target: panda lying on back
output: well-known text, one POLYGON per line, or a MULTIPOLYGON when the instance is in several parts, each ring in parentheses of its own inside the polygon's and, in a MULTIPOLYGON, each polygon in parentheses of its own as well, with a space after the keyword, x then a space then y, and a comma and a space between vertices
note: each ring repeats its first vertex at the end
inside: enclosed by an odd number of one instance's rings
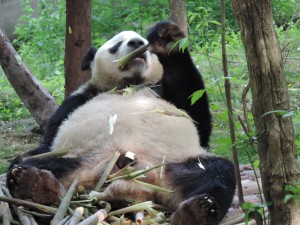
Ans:
POLYGON ((116 77, 109 73, 116 66, 111 62, 147 42, 136 34, 130 32, 135 39, 124 39, 124 33, 116 36, 99 49, 95 55, 93 51, 84 59, 83 68, 91 67, 93 76, 92 80, 81 88, 70 97, 69 104, 65 101, 54 117, 59 118, 58 129, 48 136, 52 138, 50 147, 31 151, 26 155, 32 155, 45 151, 55 151, 61 149, 70 148, 70 153, 63 157, 36 159, 17 158, 12 164, 7 177, 7 183, 12 194, 16 197, 47 204, 57 202, 74 179, 78 176, 79 181, 78 185, 83 185, 87 189, 93 189, 98 181, 109 160, 116 150, 120 150, 121 155, 113 170, 115 172, 129 164, 126 155, 128 151, 135 153, 135 160, 132 166, 137 169, 143 169, 161 164, 163 160, 167 163, 163 168, 161 178, 159 168, 148 172, 143 180, 156 185, 171 189, 173 193, 161 193, 155 192, 130 180, 115 180, 104 190, 109 196, 114 197, 122 196, 142 201, 149 200, 162 204, 174 211, 171 217, 172 224, 178 225, 182 224, 189 225, 202 224, 209 225, 218 224, 225 215, 231 204, 235 188, 235 177, 232 163, 225 159, 209 155, 200 144, 199 135, 203 146, 207 145, 210 132, 210 116, 206 98, 197 105, 203 105, 198 110, 190 105, 187 99, 194 91, 204 88, 203 82, 192 61, 188 52, 180 53, 177 49, 169 53, 170 45, 185 36, 173 22, 160 22, 151 29, 148 36, 148 40, 163 67, 164 71, 162 78, 155 56, 147 52, 143 57, 135 60, 123 71, 115 72, 116 77), (121 88, 132 83, 139 83, 150 80, 154 83, 162 79, 162 99, 157 98, 144 89, 125 96, 111 92, 101 93, 107 85, 113 83, 121 88), (110 116, 118 115, 113 131, 110 130, 109 124, 110 116), (157 70, 153 73, 161 76, 150 79, 151 70, 157 70), (185 116, 179 109, 185 109, 192 118, 185 116), (134 70, 126 76, 122 76, 122 72, 134 70), (70 102, 79 109, 73 111, 70 102), (100 82, 107 82, 103 87, 100 82), (60 117, 60 109, 64 115, 60 117), (201 134, 208 137, 202 139, 201 134), (86 95, 92 89, 91 95, 86 95), (193 121, 197 122, 196 127, 193 121))

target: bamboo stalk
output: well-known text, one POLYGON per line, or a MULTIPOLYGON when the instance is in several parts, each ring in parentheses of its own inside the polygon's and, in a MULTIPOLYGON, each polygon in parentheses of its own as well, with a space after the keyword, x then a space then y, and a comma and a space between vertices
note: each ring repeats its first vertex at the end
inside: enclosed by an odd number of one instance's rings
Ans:
POLYGON ((84 210, 84 208, 82 207, 77 207, 74 212, 73 216, 70 219, 69 225, 77 225, 80 221, 82 217, 84 210))
POLYGON ((135 179, 133 179, 134 182, 142 185, 152 190, 161 192, 165 192, 172 193, 173 191, 168 189, 157 186, 149 183, 143 182, 139 180, 135 179))
POLYGON ((152 201, 148 201, 146 202, 140 203, 127 207, 117 210, 113 211, 108 214, 110 216, 118 215, 128 213, 134 212, 141 211, 145 210, 150 209, 154 206, 153 205, 152 201))
POLYGON ((118 66, 121 68, 123 68, 129 63, 136 58, 141 55, 145 52, 146 52, 149 46, 149 44, 148 44, 146 45, 145 45, 133 51, 117 60, 112 61, 114 62, 118 62, 118 66))
POLYGON ((105 182, 108 183, 118 179, 131 179, 139 177, 141 175, 143 175, 148 172, 154 169, 164 166, 166 164, 159 164, 161 165, 153 166, 153 167, 141 170, 134 171, 128 174, 127 174, 117 177, 112 178, 114 179, 108 180, 105 182))
POLYGON ((52 207, 46 206, 39 204, 31 202, 24 200, 14 198, 5 196, 0 196, 0 201, 4 201, 8 203, 17 205, 26 207, 31 209, 38 210, 45 212, 52 215, 57 211, 57 209, 52 207))
POLYGON ((100 191, 100 190, 107 179, 107 178, 111 172, 111 171, 116 163, 120 155, 120 152, 118 151, 116 151, 115 155, 112 157, 107 166, 100 179, 95 188, 95 191, 100 191))
POLYGON ((61 203, 57 211, 54 216, 54 217, 50 223, 51 225, 55 225, 64 218, 70 204, 71 199, 76 188, 77 182, 78 184, 78 179, 76 178, 71 185, 68 190, 61 202, 61 203))
POLYGON ((100 210, 96 212, 96 213, 89 217, 84 220, 80 223, 77 225, 87 225, 98 224, 98 223, 103 221, 107 216, 108 215, 106 211, 107 210, 101 209, 100 210))
POLYGON ((132 164, 136 161, 133 161, 133 162, 126 166, 120 170, 113 174, 109 175, 107 179, 110 180, 114 179, 114 178, 123 176, 128 174, 134 171, 135 170, 132 166, 131 168, 131 164, 132 164))
POLYGON ((144 212, 142 211, 138 211, 135 215, 135 221, 137 225, 141 225, 143 223, 144 219, 144 212))
POLYGON ((22 212, 18 207, 16 212, 18 216, 19 220, 21 224, 22 225, 31 225, 31 223, 28 217, 28 215, 23 212, 22 212))
POLYGON ((39 217, 44 218, 51 218, 52 216, 53 215, 38 213, 38 212, 26 210, 23 206, 19 206, 18 208, 22 211, 27 214, 31 214, 30 215, 39 217))
POLYGON ((4 202, 6 203, 3 203, 1 204, 2 208, 1 206, 2 213, 1 211, 2 217, 2 219, 3 225, 10 225, 11 218, 10 217, 11 214, 10 213, 9 207, 8 203, 4 202))
POLYGON ((64 149, 53 151, 40 154, 26 157, 24 158, 25 160, 35 158, 51 158, 63 156, 68 154, 69 153, 69 149, 72 149, 70 148, 66 148, 68 149, 64 149))
POLYGON ((28 217, 30 221, 31 225, 38 225, 33 216, 29 214, 28 217))
POLYGON ((70 216, 65 217, 67 218, 63 218, 60 222, 59 220, 57 224, 54 225, 66 225, 67 222, 70 218, 70 216))
POLYGON ((111 196, 104 192, 101 192, 91 191, 89 195, 90 198, 95 198, 99 201, 107 201, 111 200, 111 196))

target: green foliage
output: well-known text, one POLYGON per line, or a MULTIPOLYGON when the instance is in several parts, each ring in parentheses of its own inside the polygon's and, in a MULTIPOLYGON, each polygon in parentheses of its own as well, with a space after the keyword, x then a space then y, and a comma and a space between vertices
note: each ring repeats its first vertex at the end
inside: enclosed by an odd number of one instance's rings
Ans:
POLYGON ((23 104, 20 99, 11 87, 8 81, 4 76, 2 69, 0 69, 0 113, 0 117, 2 121, 7 121, 19 119, 26 117, 29 117, 29 113, 25 108, 23 104), (3 77, 4 79, 1 79, 3 77))
POLYGON ((25 14, 20 18, 20 22, 17 26, 15 32, 18 36, 18 37, 13 44, 18 47, 18 52, 25 63, 27 63, 35 76, 40 80, 44 80, 45 78, 57 75, 63 76, 63 65, 64 47, 65 25, 65 5, 60 3, 62 1, 55 0, 50 2, 45 0, 38 1, 38 10, 36 13, 30 6, 29 0, 22 1, 25 14))
POLYGON ((248 224, 250 220, 250 213, 254 212, 258 212, 264 219, 265 217, 265 213, 264 208, 269 206, 272 204, 270 203, 258 204, 254 204, 249 202, 245 202, 244 204, 243 202, 242 208, 244 209, 245 213, 245 224, 248 225, 248 224))
POLYGON ((293 199, 294 200, 300 203, 300 179, 298 179, 298 180, 294 186, 288 185, 286 186, 285 190, 288 194, 287 193, 284 199, 285 204, 286 203, 291 200, 293 199))
POLYGON ((286 26, 291 22, 294 15, 294 14, 299 12, 300 10, 300 4, 298 0, 288 0, 290 1, 282 0, 274 0, 272 1, 273 13, 273 17, 275 22, 277 26, 286 26))
POLYGON ((174 43, 171 47, 169 51, 169 55, 171 53, 173 49, 175 49, 178 45, 179 52, 184 53, 185 49, 189 46, 189 43, 188 38, 183 38, 179 40, 174 43))
POLYGON ((207 8, 200 6, 196 7, 193 11, 189 11, 187 14, 188 18, 188 22, 191 27, 189 31, 189 38, 193 43, 194 41, 194 47, 197 49, 204 49, 208 51, 212 51, 216 45, 218 45, 220 41, 220 35, 221 33, 220 24, 217 20, 213 20, 211 19, 212 15, 213 12, 211 8, 207 8))
MULTIPOLYGON (((31 7, 29 0, 26 0, 22 2, 24 14, 20 19, 15 31, 18 37, 13 43, 21 57, 33 73, 56 99, 59 103, 63 99, 64 77, 63 79, 64 60, 64 47, 65 25, 65 4, 61 1, 50 1, 42 0, 38 1, 38 8, 35 12, 31 7)), ((1 89, 0 96, 0 114, 1 120, 8 121, 31 117, 30 115, 19 98, 13 90, 1 70, 0 75, 0 85, 1 89)))
POLYGON ((93 24, 92 31, 93 29, 93 39, 95 44, 102 44, 106 40, 117 33, 123 30, 133 30, 142 34, 145 35, 149 27, 154 23, 158 21, 168 19, 169 15, 168 0, 154 0, 150 1, 130 0, 121 1, 119 0, 102 0, 100 5, 98 0, 93 0, 93 12, 92 16, 93 24))

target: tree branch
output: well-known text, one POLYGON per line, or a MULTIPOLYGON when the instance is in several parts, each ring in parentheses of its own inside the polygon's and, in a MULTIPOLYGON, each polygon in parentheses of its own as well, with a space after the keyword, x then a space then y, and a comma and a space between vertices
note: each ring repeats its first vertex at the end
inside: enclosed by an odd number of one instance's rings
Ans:
POLYGON ((30 112, 32 116, 43 130, 45 129, 48 119, 53 113, 57 108, 58 106, 54 99, 46 90, 42 85, 31 73, 27 68, 25 64, 20 57, 13 47, 8 39, 0 28, 0 64, 6 76, 14 89, 26 107, 30 112))

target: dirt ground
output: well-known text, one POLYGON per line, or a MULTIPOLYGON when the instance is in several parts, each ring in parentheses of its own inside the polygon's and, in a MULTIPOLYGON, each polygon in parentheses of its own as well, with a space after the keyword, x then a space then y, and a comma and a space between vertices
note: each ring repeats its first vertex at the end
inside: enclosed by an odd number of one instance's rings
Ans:
POLYGON ((25 119, 17 121, 10 122, 6 122, 0 121, 0 174, 5 172, 10 160, 14 158, 19 154, 35 148, 36 148, 43 137, 35 132, 38 127, 33 119, 25 119))

